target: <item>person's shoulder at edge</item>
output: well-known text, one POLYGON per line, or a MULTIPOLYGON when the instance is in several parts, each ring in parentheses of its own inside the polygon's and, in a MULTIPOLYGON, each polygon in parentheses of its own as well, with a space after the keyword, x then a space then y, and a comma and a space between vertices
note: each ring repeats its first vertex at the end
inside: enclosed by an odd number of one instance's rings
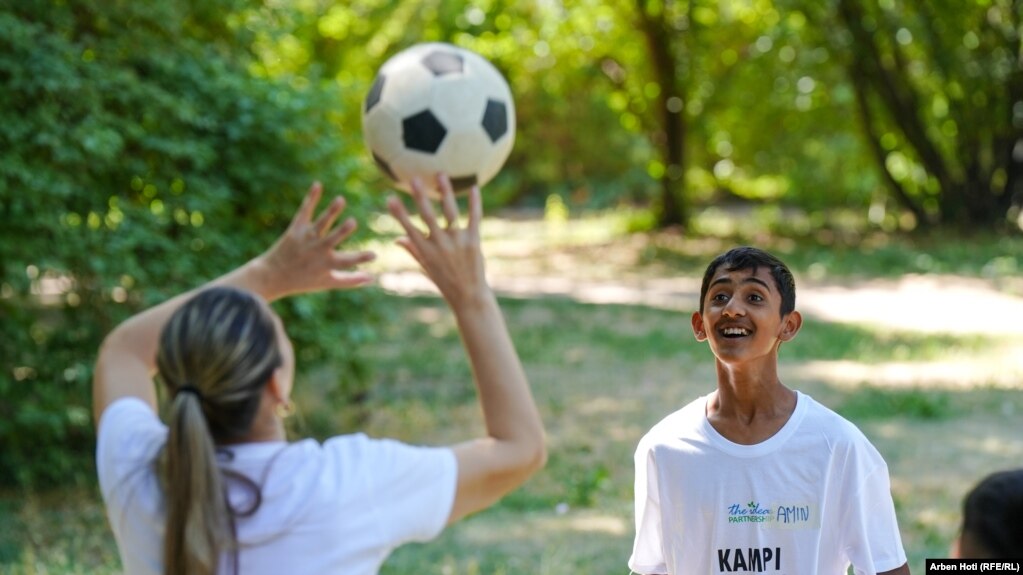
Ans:
POLYGON ((97 438, 96 455, 99 462, 125 461, 140 459, 148 463, 154 457, 166 439, 167 428, 150 406, 137 397, 124 397, 113 402, 103 413, 97 425, 97 438))

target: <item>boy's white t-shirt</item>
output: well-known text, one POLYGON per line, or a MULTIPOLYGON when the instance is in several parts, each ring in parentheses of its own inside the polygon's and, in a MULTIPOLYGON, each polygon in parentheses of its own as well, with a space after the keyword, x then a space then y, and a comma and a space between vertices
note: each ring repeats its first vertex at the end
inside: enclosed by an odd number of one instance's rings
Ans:
MULTIPOLYGON (((293 443, 273 442, 231 446, 220 453, 222 469, 237 471, 261 485, 262 503, 253 515, 236 519, 240 547, 238 572, 248 575, 341 573, 359 575, 374 575, 392 550, 405 542, 431 540, 443 530, 452 508, 457 480, 457 463, 450 448, 417 447, 390 440, 371 439, 361 434, 333 437, 322 444, 310 439, 293 443)), ((161 575, 164 522, 162 495, 153 463, 167 436, 167 429, 148 405, 134 397, 114 401, 103 413, 98 428, 97 464, 100 486, 126 575, 161 575)), ((230 499, 236 510, 252 507, 251 490, 242 489, 237 482, 229 482, 230 499)), ((220 573, 235 572, 226 553, 221 563, 220 573)))
POLYGON ((878 452, 854 425, 803 393, 798 393, 796 409, 780 431, 757 445, 738 445, 721 436, 706 418, 707 396, 701 397, 658 423, 641 440, 635 454, 636 539, 628 566, 637 573, 670 575, 738 573, 845 575, 851 563, 857 574, 871 574, 895 569, 906 563, 892 500, 887 466, 878 452))

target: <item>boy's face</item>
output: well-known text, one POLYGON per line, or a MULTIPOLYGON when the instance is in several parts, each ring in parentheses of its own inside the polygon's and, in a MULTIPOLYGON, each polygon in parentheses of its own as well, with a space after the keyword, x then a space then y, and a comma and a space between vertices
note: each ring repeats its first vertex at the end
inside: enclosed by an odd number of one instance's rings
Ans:
POLYGON ((712 275, 703 306, 703 313, 694 313, 692 317, 693 330, 698 341, 707 341, 718 360, 728 363, 741 362, 776 354, 779 343, 793 338, 801 325, 801 315, 794 311, 785 316, 781 317, 781 295, 767 266, 760 266, 756 270, 744 269, 730 271, 720 266, 712 275))

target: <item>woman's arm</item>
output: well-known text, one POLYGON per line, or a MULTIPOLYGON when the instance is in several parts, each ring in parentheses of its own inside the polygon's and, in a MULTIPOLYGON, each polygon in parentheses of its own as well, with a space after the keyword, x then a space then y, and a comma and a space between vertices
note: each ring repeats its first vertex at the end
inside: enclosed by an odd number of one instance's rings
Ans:
POLYGON ((482 214, 480 191, 474 187, 470 193, 468 222, 464 228, 458 226, 458 207, 448 179, 442 176, 439 180, 446 226, 440 227, 425 191, 417 181, 413 183, 413 193, 421 218, 428 230, 424 233, 413 224, 402 203, 393 197, 389 202, 390 211, 408 234, 398 242, 411 253, 438 288, 454 313, 473 372, 485 421, 486 436, 453 447, 458 464, 458 485, 449 523, 487 507, 518 486, 545 464, 546 456, 544 428, 520 361, 509 334, 496 298, 486 280, 479 231, 482 214))
POLYGON ((343 198, 335 198, 324 212, 314 221, 313 214, 322 194, 322 186, 315 182, 285 232, 270 249, 236 269, 206 284, 133 316, 115 328, 105 339, 100 349, 94 373, 93 386, 94 421, 98 424, 100 416, 107 406, 117 399, 128 396, 138 397, 156 409, 156 394, 153 379, 159 334, 163 326, 176 309, 201 290, 213 286, 232 286, 253 292, 269 302, 293 294, 331 289, 353 288, 373 281, 369 273, 345 271, 353 266, 374 259, 371 252, 339 252, 336 247, 356 230, 356 223, 350 218, 334 227, 345 206, 343 198))

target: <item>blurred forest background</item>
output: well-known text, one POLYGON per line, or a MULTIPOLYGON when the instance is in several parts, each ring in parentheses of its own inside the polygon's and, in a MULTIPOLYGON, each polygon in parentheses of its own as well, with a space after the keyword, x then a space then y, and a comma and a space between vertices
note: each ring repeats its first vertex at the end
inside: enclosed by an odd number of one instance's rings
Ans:
MULTIPOLYGON (((93 429, 88 391, 95 351, 105 333, 130 314, 221 273, 261 251, 280 233, 311 180, 348 197, 358 218, 380 213, 386 186, 362 145, 359 108, 380 64, 411 43, 444 40, 479 52, 503 71, 517 100, 518 136, 509 163, 485 191, 488 214, 510 209, 561 217, 627 210, 627 231, 699 237, 706 214, 737 207, 768 219, 767 232, 824 249, 855 245, 872 237, 944 238, 967 244, 975 238, 1019 238, 1023 220, 1023 6, 1021 0, 378 0, 188 0, 177 2, 114 0, 0 0, 0 488, 17 489, 93 485, 93 429)), ((288 300, 279 306, 308 370, 330 363, 340 374, 329 384, 332 397, 355 404, 365 399, 374 367, 357 350, 377 338, 388 317, 379 292, 365 291, 288 300), (354 309, 365 321, 341 322, 354 309)), ((994 251, 981 264, 1003 276, 1019 275, 1020 256, 994 251)), ((927 272, 935 260, 910 258, 907 271, 927 272)), ((366 225, 358 237, 373 238, 366 225)))

